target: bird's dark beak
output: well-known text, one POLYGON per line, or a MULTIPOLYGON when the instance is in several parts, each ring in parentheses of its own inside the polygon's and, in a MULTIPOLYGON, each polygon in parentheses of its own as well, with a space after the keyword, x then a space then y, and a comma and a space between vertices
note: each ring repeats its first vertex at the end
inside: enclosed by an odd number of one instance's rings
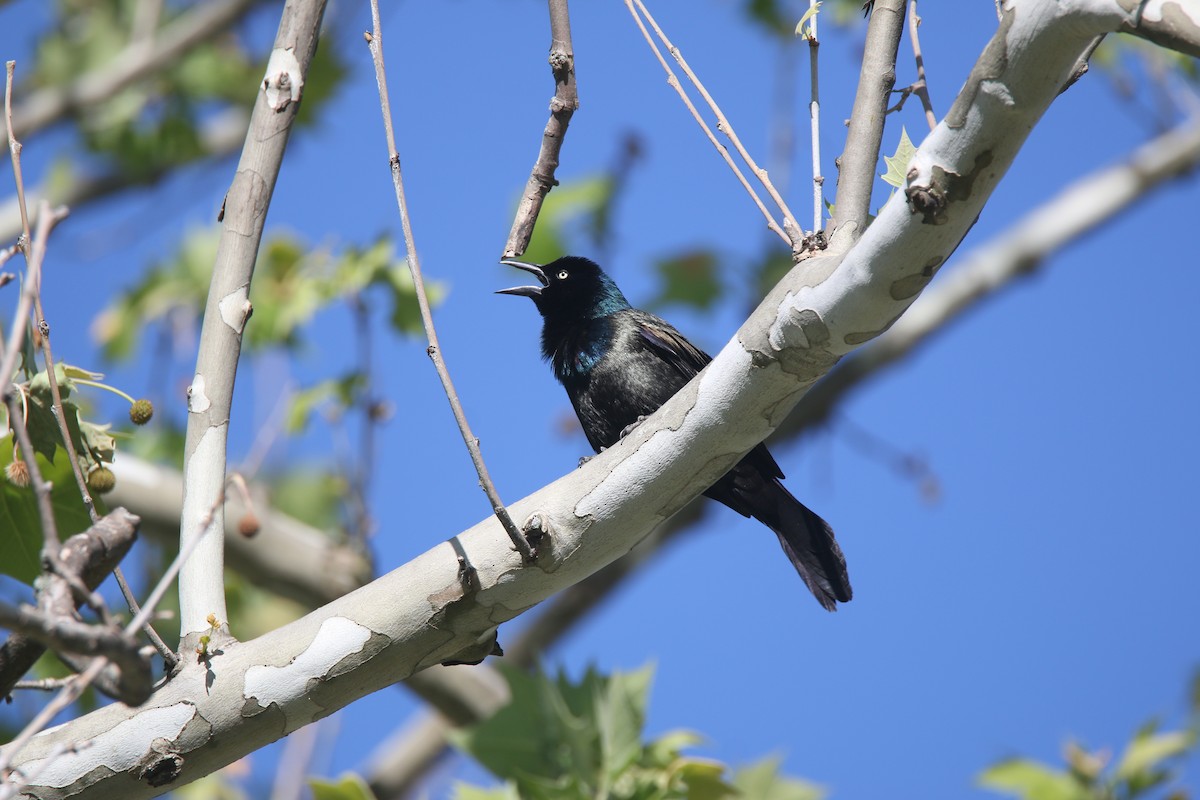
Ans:
POLYGON ((541 266, 513 259, 502 259, 499 263, 526 271, 534 275, 540 281, 541 286, 521 286, 499 290, 495 293, 530 297, 535 300, 541 296, 543 288, 549 285, 549 280, 541 266))

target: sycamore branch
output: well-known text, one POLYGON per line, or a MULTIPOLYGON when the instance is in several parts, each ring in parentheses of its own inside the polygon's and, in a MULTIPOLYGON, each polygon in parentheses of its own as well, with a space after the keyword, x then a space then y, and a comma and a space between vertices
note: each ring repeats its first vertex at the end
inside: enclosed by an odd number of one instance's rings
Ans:
POLYGON ((905 0, 876 0, 869 19, 859 80, 844 147, 838 162, 838 174, 834 208, 829 225, 830 237, 835 247, 843 251, 855 242, 866 229, 871 197, 875 182, 889 96, 895 82, 895 63, 905 15, 905 0))
POLYGON ((184 462, 185 490, 180 531, 180 551, 190 548, 194 539, 201 539, 179 581, 182 650, 190 649, 198 637, 211 628, 210 615, 223 623, 227 619, 223 581, 224 498, 226 447, 234 384, 243 330, 252 310, 247 296, 269 205, 291 128, 298 111, 305 77, 316 46, 320 23, 325 9, 324 0, 290 0, 285 5, 265 77, 261 82, 240 162, 222 210, 223 226, 202 326, 196 369, 188 393, 188 420, 184 462))
POLYGON ((527 248, 545 197, 558 182, 555 174, 559 163, 559 155, 572 115, 579 106, 567 0, 548 0, 551 31, 551 43, 549 60, 556 87, 550 106, 550 116, 544 130, 538 156, 519 204, 503 254, 506 258, 520 256, 527 248))

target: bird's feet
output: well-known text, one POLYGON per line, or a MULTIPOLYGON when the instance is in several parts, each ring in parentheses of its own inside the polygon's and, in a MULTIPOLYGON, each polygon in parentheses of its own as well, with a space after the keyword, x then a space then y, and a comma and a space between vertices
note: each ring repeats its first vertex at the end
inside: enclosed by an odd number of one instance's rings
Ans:
MULTIPOLYGON (((580 458, 578 464, 578 468, 582 468, 586 464, 596 457, 595 455, 591 456, 584 456, 580 458)), ((601 447, 597 454, 604 452, 608 448, 601 447)))
POLYGON ((623 439, 640 425, 647 419, 647 415, 640 415, 634 422, 623 428, 619 435, 619 439, 623 439))

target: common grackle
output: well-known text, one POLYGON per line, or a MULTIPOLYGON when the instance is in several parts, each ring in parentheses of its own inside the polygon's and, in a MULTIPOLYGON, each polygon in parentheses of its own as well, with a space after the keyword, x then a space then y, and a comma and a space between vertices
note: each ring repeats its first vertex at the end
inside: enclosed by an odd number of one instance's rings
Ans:
MULTIPOLYGON (((655 411, 712 360, 663 319, 632 307, 613 281, 594 261, 569 255, 542 266, 506 258, 501 263, 533 273, 541 285, 506 288, 498 293, 531 297, 543 318, 542 352, 566 390, 591 446, 598 452, 616 443, 627 429, 655 411)), ((843 555, 829 524, 794 498, 780 482, 784 475, 765 446, 760 443, 703 494, 763 523, 776 533, 786 555, 821 605, 830 611, 853 596, 843 555)))

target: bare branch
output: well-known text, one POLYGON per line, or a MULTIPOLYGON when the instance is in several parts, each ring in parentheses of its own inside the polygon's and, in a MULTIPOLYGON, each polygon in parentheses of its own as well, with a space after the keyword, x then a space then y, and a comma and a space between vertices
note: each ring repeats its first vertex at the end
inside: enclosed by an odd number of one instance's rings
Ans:
POLYGON ((66 616, 42 612, 29 606, 14 607, 0 600, 0 625, 57 651, 93 656, 102 656, 118 667, 120 677, 117 686, 117 698, 130 705, 138 705, 150 697, 151 679, 149 661, 141 656, 137 640, 104 625, 83 623, 66 616))
POLYGON ((544 130, 538 157, 532 170, 518 208, 502 257, 509 258, 523 254, 528 246, 539 213, 545 197, 558 182, 554 174, 559 164, 559 154, 572 116, 579 104, 576 84, 573 53, 567 0, 548 0, 552 39, 549 60, 556 87, 550 106, 550 117, 544 130))
POLYGON ((733 172, 766 220, 768 229, 774 232, 789 246, 793 246, 793 240, 777 222, 735 162, 724 145, 720 143, 683 88, 677 77, 662 55, 641 18, 635 9, 632 0, 625 0, 628 9, 660 64, 668 76, 668 83, 677 93, 699 126, 733 172))
POLYGON ((824 212, 823 197, 823 187, 824 179, 821 168, 820 133, 819 66, 818 12, 818 0, 810 0, 808 28, 806 35, 809 47, 810 63, 810 129, 813 183, 813 222, 812 233, 815 238, 821 231, 824 212))
POLYGON ((917 80, 910 88, 921 100, 928 126, 931 131, 936 127, 937 119, 933 109, 928 89, 921 47, 919 37, 919 28, 921 20, 917 13, 917 0, 910 0, 909 11, 909 34, 917 70, 917 80))
POLYGON ((1200 9, 1193 3, 1188 3, 1177 0, 1143 0, 1135 4, 1123 24, 1121 30, 1152 42, 1161 46, 1200 59, 1200 9))
POLYGON ((904 0, 876 0, 869 20, 860 75, 843 152, 838 161, 838 174, 834 210, 829 224, 831 248, 836 252, 844 252, 864 233, 870 212, 870 202, 875 182, 889 96, 895 82, 895 63, 903 27, 905 8, 904 0))
MULTIPOLYGON (((402 178, 399 154, 396 147, 388 96, 382 49, 382 34, 377 0, 371 0, 373 32, 367 39, 374 63, 394 188, 406 246, 406 261, 413 279, 423 325, 429 344, 427 351, 433 363, 474 466, 478 474, 480 485, 490 501, 494 512, 523 561, 529 564, 536 559, 536 552, 526 537, 513 521, 494 486, 482 457, 478 440, 471 431, 441 352, 425 288, 408 212, 402 178)), ((565 15, 565 1, 561 7, 565 15)))
POLYGON ((783 215, 782 225, 794 251, 800 246, 803 234, 786 202, 773 185, 765 169, 760 168, 740 140, 732 126, 703 84, 692 70, 678 48, 672 44, 649 11, 642 0, 633 0, 642 14, 704 100, 718 121, 717 128, 729 138, 735 149, 783 215))
POLYGON ((274 46, 256 101, 238 168, 222 209, 223 226, 203 321, 196 370, 189 390, 187 435, 184 466, 185 492, 180 530, 181 550, 199 540, 196 557, 180 579, 180 624, 184 650, 210 626, 206 619, 214 613, 220 621, 227 619, 223 586, 223 551, 224 511, 220 504, 225 488, 226 449, 234 383, 243 330, 251 311, 248 294, 266 215, 316 44, 325 0, 289 0, 284 6, 274 46))

